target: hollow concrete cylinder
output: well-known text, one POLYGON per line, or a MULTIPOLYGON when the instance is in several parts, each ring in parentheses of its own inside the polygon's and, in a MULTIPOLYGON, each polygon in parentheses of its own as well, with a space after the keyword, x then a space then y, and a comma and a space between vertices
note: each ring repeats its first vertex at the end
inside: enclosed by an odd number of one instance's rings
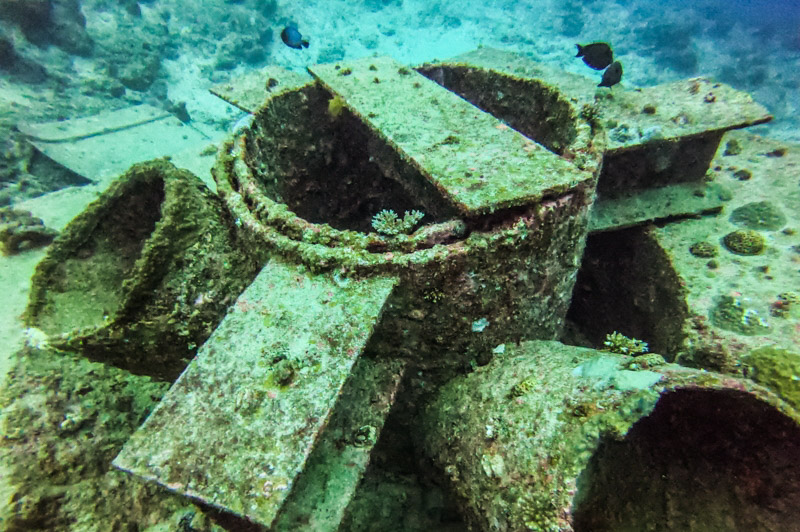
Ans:
POLYGON ((506 338, 555 338, 562 328, 585 238, 595 179, 600 169, 600 144, 567 99, 562 104, 571 111, 573 135, 563 135, 562 141, 581 156, 568 160, 537 145, 420 75, 376 60, 345 65, 322 75, 324 82, 272 94, 255 114, 251 127, 225 146, 213 170, 218 189, 237 222, 246 251, 262 262, 277 254, 314 271, 336 271, 342 282, 353 276, 396 275, 400 278, 368 350, 383 356, 410 359, 421 368, 446 373, 492 357, 492 349, 506 338), (478 129, 486 134, 485 149, 521 142, 506 158, 523 161, 514 172, 497 170, 465 147, 478 129), (418 228, 394 235, 380 234, 372 223, 377 212, 425 212, 418 228), (465 179, 473 179, 478 168, 486 167, 485 180, 452 193, 444 184, 466 162, 465 179), (500 191, 477 209, 464 204, 472 192, 485 188, 500 191), (373 93, 377 74, 392 82, 393 91, 373 93), (428 135, 445 140, 420 147, 413 140, 428 135), (503 194, 512 195, 536 182, 539 188, 505 201, 503 194), (438 114, 428 120, 431 97, 438 101, 438 114), (340 95, 327 88, 327 82, 343 84, 340 95), (350 93, 349 80, 368 79, 350 93), (416 107, 414 102, 422 92, 431 95, 416 107), (346 107, 332 115, 331 101, 346 107), (386 97, 398 97, 396 104, 385 103, 386 97), (516 186, 509 180, 526 175, 516 186))
POLYGON ((760 386, 750 381, 666 364, 653 355, 635 358, 536 340, 505 348, 505 353, 469 375, 457 378, 445 385, 424 413, 420 444, 460 500, 464 512, 476 530, 592 531, 695 530, 793 530, 800 519, 800 433, 797 411, 760 386))
POLYGON ((212 332, 227 307, 253 278, 257 269, 237 249, 232 225, 219 199, 194 174, 177 168, 164 159, 135 165, 119 178, 64 229, 37 267, 25 316, 26 324, 47 334, 51 345, 60 349, 80 351, 90 358, 107 362, 138 373, 166 379, 176 378, 196 349, 212 332))

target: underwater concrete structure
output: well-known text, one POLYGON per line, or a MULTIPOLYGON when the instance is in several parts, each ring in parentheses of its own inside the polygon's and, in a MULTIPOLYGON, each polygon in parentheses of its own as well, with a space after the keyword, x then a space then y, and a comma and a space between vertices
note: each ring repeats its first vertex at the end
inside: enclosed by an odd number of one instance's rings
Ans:
MULTIPOLYGON (((597 89, 591 81, 503 52, 484 48, 449 61, 411 68, 384 57, 313 66, 308 77, 273 69, 257 78, 215 88, 215 93, 254 115, 251 124, 223 145, 213 170, 218 197, 164 160, 133 167, 59 236, 35 275, 26 322, 46 334, 48 345, 143 378, 162 382, 142 425, 114 445, 113 465, 151 501, 170 493, 198 509, 180 514, 182 529, 349 530, 380 522, 380 498, 370 499, 387 463, 412 464, 416 475, 447 502, 428 500, 426 517, 404 523, 403 530, 462 525, 475 530, 635 530, 657 521, 691 529, 733 526, 780 529, 797 520, 800 466, 792 463, 800 437, 793 382, 770 368, 771 361, 796 363, 788 351, 770 349, 750 358, 750 371, 696 319, 685 276, 664 248, 659 230, 720 212, 732 193, 710 175, 725 132, 770 120, 766 110, 741 91, 701 78, 641 90, 597 89), (75 312, 72 292, 114 295, 98 314, 75 312), (629 337, 609 335, 618 329, 649 344, 651 353, 629 337), (617 256, 625 277, 612 279, 617 256), (120 204, 134 208, 121 221, 120 204), (573 347, 556 340, 600 348, 573 347)), ((785 349, 796 349, 791 332, 776 342, 785 349)), ((797 320, 787 302, 785 320, 797 320)))

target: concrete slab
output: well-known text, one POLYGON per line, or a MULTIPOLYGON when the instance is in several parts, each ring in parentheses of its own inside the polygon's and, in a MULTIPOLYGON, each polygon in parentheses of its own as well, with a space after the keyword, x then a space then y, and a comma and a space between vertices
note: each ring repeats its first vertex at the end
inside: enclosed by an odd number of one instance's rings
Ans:
POLYGON ((377 360, 362 357, 358 360, 338 402, 330 422, 306 464, 304 470, 274 525, 275 530, 337 530, 369 464, 371 455, 383 428, 385 420, 394 404, 406 366, 404 361, 383 359, 377 360))
POLYGON ((628 88, 625 83, 611 88, 598 88, 594 80, 533 61, 519 54, 488 48, 482 48, 443 62, 423 65, 419 69, 424 74, 556 152, 563 150, 563 140, 571 135, 570 130, 560 131, 556 124, 568 123, 565 116, 573 112, 557 104, 559 98, 569 100, 583 119, 606 132, 602 172, 599 178, 592 224, 593 229, 623 228, 661 218, 699 214, 718 207, 720 203, 714 192, 705 194, 705 176, 722 136, 726 131, 770 121, 772 115, 748 94, 704 78, 696 78, 645 88, 628 88))
POLYGON ((291 493, 314 447, 328 423, 340 394, 378 319, 384 303, 397 281, 386 276, 360 280, 309 274, 303 266, 291 265, 273 258, 248 287, 142 427, 132 436, 114 462, 114 466, 206 503, 269 527, 291 493))
POLYGON ((769 344, 800 354, 800 239, 797 232, 800 227, 800 191, 796 172, 800 165, 800 147, 738 131, 727 133, 712 165, 712 177, 732 190, 722 215, 689 220, 664 226, 653 231, 653 237, 664 249, 685 289, 684 297, 693 321, 686 324, 694 343, 724 344, 734 359, 769 344), (764 251, 754 255, 733 254, 724 244, 724 236, 738 230, 755 230, 764 240, 764 251), (692 253, 692 246, 702 243, 716 255, 692 253))
POLYGON ((412 164, 437 191, 463 215, 479 215, 499 209, 535 203, 547 196, 559 195, 592 176, 511 128, 493 116, 480 110, 455 94, 392 59, 381 57, 310 67, 311 73, 328 89, 343 100, 347 108, 412 164))
POLYGON ((773 118, 764 106, 755 102, 750 94, 704 77, 697 77, 656 86, 613 92, 613 97, 605 104, 610 112, 607 118, 615 120, 618 125, 610 130, 608 152, 612 154, 634 148, 655 140, 672 140, 741 128, 768 122, 773 118), (618 129, 625 124, 625 131, 618 129))
MULTIPOLYGON (((800 195, 796 176, 800 161, 800 147, 736 131, 726 133, 709 170, 708 181, 727 190, 720 213, 617 231, 597 232, 589 236, 572 301, 571 318, 582 325, 582 337, 600 346, 610 330, 648 342, 651 351, 689 366, 740 374, 754 351, 767 346, 789 350, 796 361, 800 352, 800 240, 797 232, 800 225, 800 195)), ((776 361, 771 369, 784 372, 787 379, 774 389, 787 397, 798 391, 796 371, 776 361)))
MULTIPOLYGON (((90 117, 54 122, 35 124, 19 124, 20 130, 28 136, 28 141, 46 156, 76 173, 96 182, 108 182, 125 171, 133 164, 190 150, 198 154, 214 139, 196 128, 183 123, 169 113, 147 105, 140 105, 130 108, 102 113, 90 117)), ((210 169, 211 161, 209 161, 206 170, 210 169)), ((188 168, 194 172, 198 168, 188 168)), ((205 181, 210 183, 210 175, 205 181)))
POLYGON ((146 104, 143 104, 122 109, 106 111, 91 116, 66 120, 42 123, 21 122, 17 126, 18 130, 28 136, 46 142, 55 142, 74 141, 92 136, 101 135, 134 127, 171 116, 169 112, 146 104))

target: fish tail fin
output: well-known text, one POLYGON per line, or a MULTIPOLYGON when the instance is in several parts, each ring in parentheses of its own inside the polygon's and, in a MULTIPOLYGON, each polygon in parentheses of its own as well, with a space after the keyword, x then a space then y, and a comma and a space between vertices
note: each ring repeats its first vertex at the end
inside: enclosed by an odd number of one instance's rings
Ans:
POLYGON ((576 44, 577 50, 577 55, 574 57, 581 57, 583 54, 583 48, 580 44, 576 44))

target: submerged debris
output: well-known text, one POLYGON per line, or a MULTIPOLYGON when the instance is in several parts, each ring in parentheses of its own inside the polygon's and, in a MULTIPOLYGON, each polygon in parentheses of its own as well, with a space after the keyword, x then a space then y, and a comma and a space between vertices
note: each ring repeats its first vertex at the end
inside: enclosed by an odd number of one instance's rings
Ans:
POLYGON ((4 255, 9 255, 50 244, 58 232, 45 226, 41 219, 33 216, 30 212, 8 207, 0 208, 0 247, 4 255))

